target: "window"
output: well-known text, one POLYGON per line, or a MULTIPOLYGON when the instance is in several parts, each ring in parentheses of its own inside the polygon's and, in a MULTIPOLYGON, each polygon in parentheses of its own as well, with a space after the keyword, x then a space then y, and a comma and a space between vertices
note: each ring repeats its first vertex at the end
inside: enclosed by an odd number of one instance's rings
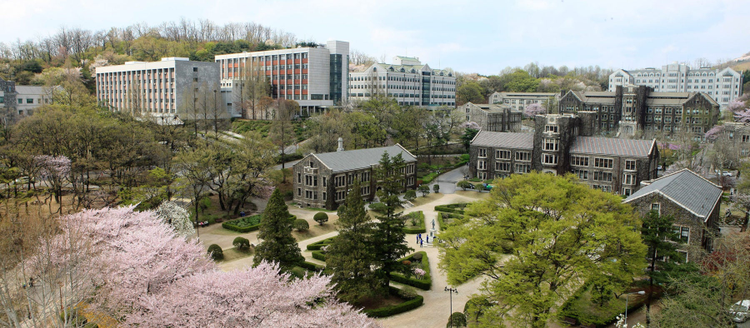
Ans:
POLYGON ((589 159, 588 157, 578 156, 572 156, 571 159, 571 165, 578 166, 588 166, 589 164, 589 159))
POLYGON ((625 170, 629 170, 632 171, 636 170, 636 161, 634 160, 626 160, 625 163, 625 170))
POLYGON ((553 165, 557 164, 558 160, 557 155, 551 154, 543 154, 543 164, 548 164, 553 165))
POLYGON ((298 173, 297 176, 297 183, 301 183, 301 173, 298 173))
POLYGON ((301 188, 298 188, 298 196, 301 196, 301 188))
POLYGON ((328 178, 324 177, 322 179, 322 184, 324 187, 327 186, 327 179, 328 178))
POLYGON ((510 163, 508 162, 496 162, 495 169, 497 171, 509 172, 510 170, 510 163))
POLYGON ((517 151, 515 153, 515 160, 518 161, 530 161, 531 159, 531 152, 517 151))
POLYGON ((556 125, 546 125, 545 128, 545 132, 559 133, 558 132, 558 126, 556 125))
POLYGON ((560 142, 556 139, 546 138, 544 140, 544 150, 549 151, 557 151, 558 149, 558 142, 560 142))
POLYGON ((585 170, 573 169, 573 174, 577 175, 580 180, 588 180, 588 175, 589 171, 587 170, 585 170))
POLYGON ((601 168, 613 168, 613 159, 599 158, 595 158, 595 162, 594 167, 601 168))
POLYGON ((611 182, 612 180, 612 176, 613 176, 611 172, 607 172, 595 171, 593 174, 593 180, 596 181, 602 181, 611 182))
POLYGON ((33 98, 27 98, 26 101, 27 104, 33 104, 33 98))
POLYGON ((517 173, 529 173, 531 170, 531 165, 529 164, 517 164, 516 163, 514 172, 517 173))
POLYGON ((673 231, 678 237, 682 242, 687 244, 689 242, 690 228, 688 227, 674 225, 673 227, 673 231))
POLYGON ((623 188, 622 194, 627 197, 628 195, 629 197, 632 193, 632 189, 628 188, 623 188))
POLYGON ((511 158, 511 152, 507 150, 496 150, 496 156, 495 154, 496 159, 510 160, 511 158))
POLYGON ((660 215, 660 204, 658 203, 652 203, 651 206, 651 210, 654 211, 658 212, 660 215))
POLYGON ((630 185, 634 185, 636 181, 636 175, 632 174, 624 174, 623 180, 623 184, 630 185))
POLYGON ((477 163, 477 168, 480 170, 486 170, 486 161, 482 160, 479 160, 477 163))
POLYGON ((198 72, 198 67, 193 67, 193 72, 198 72))
POLYGON ((486 158, 487 156, 487 149, 485 148, 479 148, 478 151, 478 157, 482 158, 486 158))

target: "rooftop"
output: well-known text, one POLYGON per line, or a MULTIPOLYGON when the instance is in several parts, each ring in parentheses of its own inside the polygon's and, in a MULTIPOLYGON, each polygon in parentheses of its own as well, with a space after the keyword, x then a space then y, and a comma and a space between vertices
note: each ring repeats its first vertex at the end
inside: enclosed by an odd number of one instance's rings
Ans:
POLYGON ((623 201, 628 203, 650 194, 658 193, 668 198, 678 205, 688 210, 698 216, 706 220, 714 208, 718 204, 722 194, 721 188, 692 171, 688 169, 684 169, 679 171, 652 181, 647 187, 646 185, 623 201))
POLYGON ((497 147, 520 149, 526 149, 530 150, 533 149, 534 137, 534 133, 495 132, 485 131, 480 131, 472 141, 471 145, 474 146, 497 147))
POLYGON ((314 154, 310 155, 316 157, 334 172, 340 172, 367 168, 378 164, 383 154, 387 152, 391 158, 401 154, 405 162, 411 162, 416 161, 416 157, 409 152, 400 145, 398 144, 393 146, 351 150, 345 151, 314 154))
POLYGON ((575 139, 570 149, 571 154, 575 153, 582 154, 593 154, 632 157, 648 157, 652 149, 657 146, 655 139, 651 140, 624 139, 600 137, 578 136, 575 139))

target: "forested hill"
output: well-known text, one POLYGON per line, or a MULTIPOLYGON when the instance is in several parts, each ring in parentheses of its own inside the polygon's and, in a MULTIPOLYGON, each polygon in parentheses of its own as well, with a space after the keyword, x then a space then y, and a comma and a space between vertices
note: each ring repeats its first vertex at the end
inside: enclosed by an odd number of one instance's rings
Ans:
POLYGON ((291 47, 301 44, 309 46, 310 42, 301 42, 293 34, 251 22, 218 25, 208 20, 194 21, 183 19, 178 22, 166 22, 156 26, 150 26, 144 23, 135 24, 124 28, 113 27, 108 30, 95 31, 77 28, 61 28, 54 34, 38 40, 17 41, 10 44, 0 43, 0 78, 15 81, 20 85, 36 84, 40 85, 45 83, 37 74, 48 68, 65 67, 81 67, 84 80, 90 79, 91 67, 122 64, 127 61, 157 61, 164 57, 188 57, 192 60, 205 61, 214 61, 214 55, 221 54, 291 47))

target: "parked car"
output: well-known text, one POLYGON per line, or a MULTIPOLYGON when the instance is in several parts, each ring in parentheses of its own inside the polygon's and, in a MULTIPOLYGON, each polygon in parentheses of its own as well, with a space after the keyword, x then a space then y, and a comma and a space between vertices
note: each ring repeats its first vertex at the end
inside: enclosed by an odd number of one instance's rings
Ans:
POLYGON ((722 176, 728 177, 732 177, 733 176, 731 172, 725 171, 723 171, 722 174, 722 176))
POLYGON ((750 310, 749 312, 750 304, 750 300, 742 300, 735 303, 730 309, 730 313, 734 322, 741 323, 747 321, 750 317, 750 310))

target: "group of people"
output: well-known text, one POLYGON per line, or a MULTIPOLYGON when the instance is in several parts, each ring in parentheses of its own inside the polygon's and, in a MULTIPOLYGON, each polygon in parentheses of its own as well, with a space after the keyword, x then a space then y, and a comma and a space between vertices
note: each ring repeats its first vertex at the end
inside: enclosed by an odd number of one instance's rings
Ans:
MULTIPOLYGON (((425 234, 424 237, 425 237, 424 239, 421 233, 419 233, 418 235, 417 233, 417 238, 416 240, 420 247, 424 247, 424 243, 430 244, 430 236, 429 234, 425 234)), ((433 243, 434 241, 434 237, 432 237, 433 239, 433 243)))

